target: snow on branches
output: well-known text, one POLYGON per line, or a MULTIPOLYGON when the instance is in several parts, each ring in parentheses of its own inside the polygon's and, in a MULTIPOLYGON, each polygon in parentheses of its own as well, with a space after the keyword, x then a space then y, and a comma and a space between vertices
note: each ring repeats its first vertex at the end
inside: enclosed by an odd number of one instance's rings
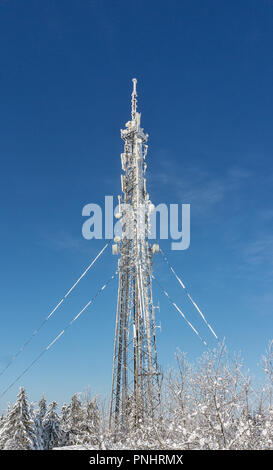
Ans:
POLYGON ((47 405, 44 396, 40 401, 36 409, 29 405, 25 390, 21 387, 15 405, 9 408, 5 416, 0 417, 0 449, 24 449, 29 450, 58 448, 75 449, 169 449, 209 449, 213 450, 273 449, 273 409, 272 405, 273 387, 272 357, 273 343, 271 342, 263 361, 263 365, 267 380, 260 391, 254 389, 249 376, 243 373, 243 363, 240 356, 230 358, 224 346, 214 350, 205 352, 195 364, 189 363, 185 354, 180 352, 176 354, 176 368, 169 371, 164 380, 160 406, 157 416, 136 423, 134 416, 130 417, 130 430, 125 434, 116 434, 113 429, 109 431, 109 425, 103 405, 89 395, 84 398, 78 394, 73 395, 70 404, 64 404, 60 411, 56 402, 47 405))

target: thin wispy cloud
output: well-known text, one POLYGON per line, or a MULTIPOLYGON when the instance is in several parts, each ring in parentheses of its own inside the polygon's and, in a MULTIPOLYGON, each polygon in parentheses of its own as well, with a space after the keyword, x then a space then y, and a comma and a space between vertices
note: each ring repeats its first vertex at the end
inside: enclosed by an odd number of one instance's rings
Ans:
POLYGON ((79 232, 79 236, 76 237, 69 233, 65 231, 61 231, 50 233, 49 232, 40 234, 40 239, 39 243, 46 246, 52 250, 59 251, 67 251, 73 253, 85 253, 90 255, 90 246, 91 245, 87 246, 87 241, 82 237, 80 229, 79 232))
POLYGON ((221 176, 208 171, 200 166, 194 166, 182 167, 177 172, 169 163, 167 168, 163 168, 153 175, 152 180, 153 188, 160 187, 162 192, 162 187, 165 186, 171 189, 172 193, 176 197, 176 202, 187 203, 191 204, 195 214, 207 216, 211 209, 228 197, 241 190, 251 176, 251 172, 243 168, 237 167, 231 167, 221 176))
POLYGON ((263 219, 265 221, 273 221, 273 209, 263 209, 262 211, 261 209, 260 215, 261 219, 263 219))
POLYGON ((246 260, 249 264, 256 265, 264 264, 265 263, 271 265, 273 269, 273 235, 265 233, 266 234, 259 235, 257 239, 249 242, 246 247, 244 251, 244 255, 246 260))

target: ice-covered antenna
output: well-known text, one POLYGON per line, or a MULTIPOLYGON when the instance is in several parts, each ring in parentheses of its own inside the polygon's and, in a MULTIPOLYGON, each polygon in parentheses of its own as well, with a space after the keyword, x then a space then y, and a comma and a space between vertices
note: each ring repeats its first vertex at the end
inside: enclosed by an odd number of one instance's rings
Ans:
POLYGON ((136 116, 137 102, 137 93, 136 89, 137 79, 135 78, 132 79, 133 84, 132 101, 132 107, 131 112, 132 120, 135 120, 136 116))

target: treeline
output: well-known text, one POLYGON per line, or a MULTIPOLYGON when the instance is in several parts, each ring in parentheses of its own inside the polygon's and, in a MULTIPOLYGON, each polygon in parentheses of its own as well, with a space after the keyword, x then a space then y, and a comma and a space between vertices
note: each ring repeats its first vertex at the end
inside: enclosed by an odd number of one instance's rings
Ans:
POLYGON ((0 422, 0 449, 5 450, 48 450, 55 447, 75 445, 80 444, 97 445, 100 423, 100 415, 95 397, 92 401, 88 399, 83 403, 77 394, 73 395, 69 405, 63 404, 60 415, 57 410, 58 404, 54 401, 47 406, 46 399, 42 397, 36 410, 28 401, 25 389, 21 386, 16 402, 13 407, 8 409, 6 415, 1 417, 0 422))
POLYGON ((43 397, 36 408, 28 403, 25 390, 21 388, 16 402, 0 420, 0 449, 48 449, 67 446, 78 446, 90 449, 179 449, 230 450, 273 449, 273 342, 271 342, 262 362, 265 375, 264 383, 258 390, 251 382, 249 375, 243 373, 243 364, 241 358, 235 356, 231 358, 224 347, 206 352, 193 364, 188 362, 185 354, 177 353, 177 366, 165 376, 161 393, 161 403, 153 419, 146 416, 136 425, 134 414, 131 407, 128 416, 128 427, 121 435, 109 430, 109 424, 105 418, 108 414, 95 398, 81 401, 78 394, 73 396, 69 405, 64 405, 59 413, 57 403, 53 402, 48 405, 43 397))

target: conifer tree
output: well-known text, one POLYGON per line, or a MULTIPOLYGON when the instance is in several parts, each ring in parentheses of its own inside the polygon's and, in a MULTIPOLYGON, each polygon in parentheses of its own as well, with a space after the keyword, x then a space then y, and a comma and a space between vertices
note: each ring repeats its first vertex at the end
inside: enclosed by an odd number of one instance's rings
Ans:
POLYGON ((26 393, 23 387, 21 387, 15 404, 12 409, 8 413, 0 433, 0 448, 7 450, 34 450, 38 448, 35 425, 31 415, 30 408, 27 399, 26 393))
POLYGON ((96 398, 87 402, 85 413, 85 427, 84 438, 83 443, 89 443, 95 445, 97 445, 99 441, 100 423, 100 416, 96 398))
POLYGON ((67 445, 74 445, 82 442, 84 432, 85 422, 85 416, 83 407, 81 402, 79 399, 77 394, 74 394, 71 399, 71 402, 66 411, 66 430, 68 434, 67 437, 67 445))
POLYGON ((57 447, 63 445, 63 433, 61 427, 60 419, 58 414, 56 410, 58 405, 54 400, 49 406, 48 410, 44 417, 43 422, 43 437, 44 449, 52 449, 53 447, 57 447))
POLYGON ((43 421, 47 411, 47 407, 46 400, 44 396, 42 396, 41 400, 40 400, 38 405, 39 407, 35 414, 35 418, 36 432, 37 436, 38 448, 39 450, 43 450, 45 447, 44 438, 43 425, 43 421))
POLYGON ((63 440, 63 444, 64 446, 68 445, 69 437, 69 407, 65 402, 62 407, 61 414, 60 422, 62 431, 63 440))

